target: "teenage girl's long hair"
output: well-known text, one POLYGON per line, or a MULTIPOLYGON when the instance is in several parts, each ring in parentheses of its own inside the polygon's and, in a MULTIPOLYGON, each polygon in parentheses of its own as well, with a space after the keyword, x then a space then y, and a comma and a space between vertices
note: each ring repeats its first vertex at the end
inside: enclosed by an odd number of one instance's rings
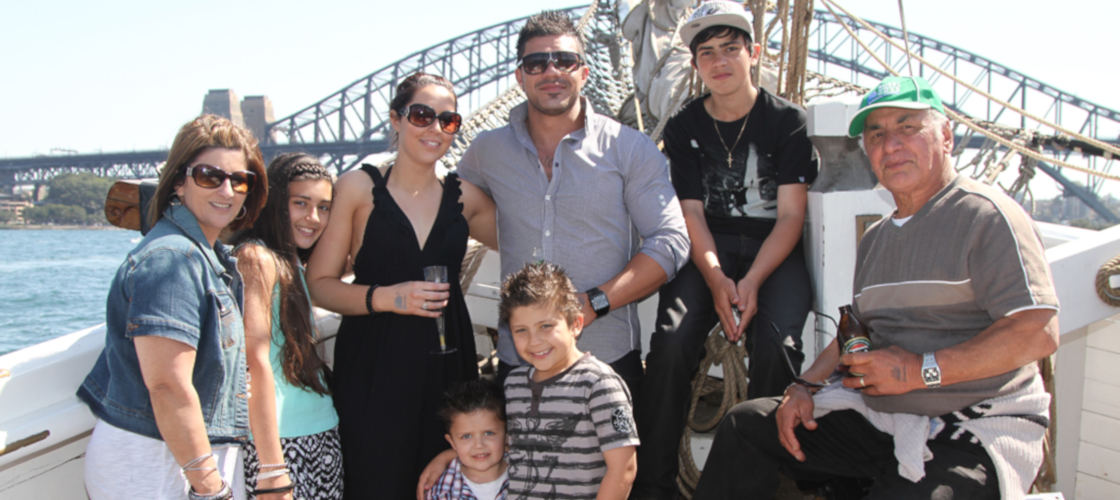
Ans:
POLYGON ((276 256, 280 301, 280 326, 285 338, 281 359, 285 378, 294 385, 322 394, 330 394, 325 382, 329 377, 329 368, 314 349, 315 328, 308 296, 300 274, 301 263, 310 255, 310 250, 301 250, 296 246, 292 232, 289 209, 289 184, 296 181, 324 179, 331 182, 331 174, 315 158, 303 153, 285 153, 276 157, 268 166, 269 192, 268 200, 255 224, 235 237, 234 244, 241 244, 255 240, 262 242, 276 256))

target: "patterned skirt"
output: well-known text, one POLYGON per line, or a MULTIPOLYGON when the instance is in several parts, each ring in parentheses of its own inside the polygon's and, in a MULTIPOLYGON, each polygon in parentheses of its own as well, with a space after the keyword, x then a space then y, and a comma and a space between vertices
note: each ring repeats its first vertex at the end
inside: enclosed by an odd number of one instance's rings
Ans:
MULTIPOLYGON (((343 495, 342 457, 339 434, 337 427, 321 433, 293 438, 280 438, 285 459, 289 469, 289 476, 296 486, 292 496, 296 500, 334 500, 341 499, 343 495)), ((260 462, 254 444, 250 441, 245 444, 244 467, 246 489, 250 492, 256 488, 260 462)))

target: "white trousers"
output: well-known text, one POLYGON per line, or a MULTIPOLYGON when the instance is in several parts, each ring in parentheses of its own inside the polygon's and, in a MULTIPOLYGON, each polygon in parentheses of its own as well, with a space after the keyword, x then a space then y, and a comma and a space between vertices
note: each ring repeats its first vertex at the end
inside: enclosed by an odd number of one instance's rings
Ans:
MULTIPOLYGON (((90 500, 112 500, 128 498, 162 499, 177 500, 186 498, 189 485, 180 471, 180 466, 163 441, 124 430, 98 420, 86 450, 84 469, 85 486, 90 500)), ((241 446, 236 444, 213 445, 212 450, 218 460, 218 472, 231 487, 235 499, 244 500, 246 495, 241 457, 241 446)))

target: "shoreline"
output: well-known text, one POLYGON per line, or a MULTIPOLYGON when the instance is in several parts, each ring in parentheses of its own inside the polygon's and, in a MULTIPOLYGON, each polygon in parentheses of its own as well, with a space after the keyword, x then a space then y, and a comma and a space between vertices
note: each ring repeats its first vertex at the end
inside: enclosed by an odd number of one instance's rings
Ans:
POLYGON ((0 223, 0 230, 126 230, 108 224, 94 225, 58 224, 60 225, 44 224, 6 224, 0 223))

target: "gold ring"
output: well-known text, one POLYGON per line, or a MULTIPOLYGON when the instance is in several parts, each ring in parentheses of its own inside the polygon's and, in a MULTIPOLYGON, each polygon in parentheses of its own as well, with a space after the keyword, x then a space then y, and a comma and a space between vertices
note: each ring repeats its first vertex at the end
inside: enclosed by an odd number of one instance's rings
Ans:
POLYGON ((861 387, 866 387, 866 382, 865 384, 864 378, 862 375, 859 380, 860 380, 861 387))

